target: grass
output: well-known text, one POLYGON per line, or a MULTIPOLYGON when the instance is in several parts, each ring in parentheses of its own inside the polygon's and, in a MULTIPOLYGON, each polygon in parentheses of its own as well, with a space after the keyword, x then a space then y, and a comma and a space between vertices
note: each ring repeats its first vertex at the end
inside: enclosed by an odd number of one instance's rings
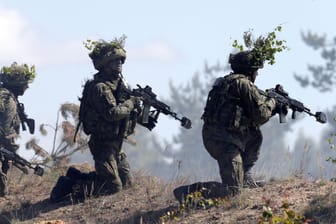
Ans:
POLYGON ((175 187, 187 184, 188 179, 180 179, 173 182, 166 182, 155 177, 150 176, 144 171, 135 172, 134 187, 124 190, 117 194, 103 197, 88 198, 81 203, 72 201, 50 204, 48 199, 50 191, 56 182, 58 177, 64 174, 66 169, 55 170, 48 172, 42 177, 30 174, 21 176, 21 172, 13 169, 10 173, 10 194, 8 199, 0 199, 0 223, 17 223, 28 224, 51 220, 59 220, 69 223, 115 223, 119 224, 134 223, 232 223, 258 223, 258 221, 268 222, 272 220, 281 220, 284 224, 287 218, 300 219, 299 215, 303 214, 302 222, 308 220, 318 220, 322 223, 331 223, 331 220, 336 220, 334 212, 336 208, 336 197, 334 193, 336 188, 336 183, 329 181, 309 181, 294 177, 287 180, 269 182, 264 188, 248 189, 242 189, 240 194, 232 198, 205 199, 196 194, 192 195, 188 203, 181 207, 171 194, 175 187), (287 199, 288 207, 284 206, 287 199))

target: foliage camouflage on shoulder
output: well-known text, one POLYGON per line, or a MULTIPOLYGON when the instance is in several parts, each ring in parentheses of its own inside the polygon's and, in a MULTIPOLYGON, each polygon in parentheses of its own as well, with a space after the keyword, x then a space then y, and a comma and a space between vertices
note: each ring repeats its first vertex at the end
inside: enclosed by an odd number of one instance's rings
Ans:
POLYGON ((26 64, 18 65, 15 61, 10 67, 3 66, 0 72, 0 78, 1 82, 8 83, 18 83, 16 82, 23 83, 30 83, 35 79, 36 73, 35 67, 34 65, 30 67, 26 64))
MULTIPOLYGON (((255 40, 251 31, 248 31, 244 32, 243 38, 244 40, 244 44, 248 51, 250 51, 253 55, 255 60, 261 64, 265 62, 266 61, 268 61, 268 64, 273 65, 275 62, 275 55, 277 52, 281 52, 284 50, 288 50, 289 48, 283 44, 287 43, 286 42, 285 40, 277 40, 276 37, 276 32, 281 32, 282 28, 281 26, 277 26, 274 30, 273 32, 268 33, 266 37, 260 36, 256 39, 255 40)), ((233 47, 238 49, 239 51, 243 51, 245 50, 243 45, 238 44, 238 40, 234 40, 232 44, 233 47)))

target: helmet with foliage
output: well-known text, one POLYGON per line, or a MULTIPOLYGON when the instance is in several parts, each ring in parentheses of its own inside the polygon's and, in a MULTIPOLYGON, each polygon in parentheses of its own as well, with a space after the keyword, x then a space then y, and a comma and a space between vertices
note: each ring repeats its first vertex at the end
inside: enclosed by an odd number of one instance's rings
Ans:
POLYGON ((95 41, 87 40, 86 44, 85 45, 87 49, 91 50, 90 54, 89 52, 89 57, 92 59, 94 66, 98 71, 108 64, 111 60, 120 59, 122 60, 122 63, 124 63, 126 58, 126 51, 123 47, 123 40, 117 39, 112 41, 108 42, 104 40, 95 41))
POLYGON ((235 54, 230 54, 229 59, 229 63, 230 63, 233 70, 236 71, 245 71, 256 70, 262 68, 263 68, 263 61, 255 59, 255 53, 254 55, 253 51, 242 51, 235 54))
POLYGON ((34 65, 30 67, 26 64, 24 64, 20 65, 15 62, 10 66, 8 67, 4 66, 1 68, 0 75, 0 82, 9 86, 22 86, 32 82, 36 76, 35 67, 34 65))
POLYGON ((267 61, 268 64, 273 65, 275 62, 275 54, 284 50, 288 50, 288 47, 285 45, 286 41, 284 40, 278 40, 276 36, 276 32, 280 32, 283 28, 281 26, 277 26, 273 31, 267 34, 267 36, 259 36, 256 40, 251 31, 245 31, 243 37, 245 46, 249 50, 244 50, 244 46, 240 44, 235 39, 232 45, 235 48, 239 50, 239 52, 235 54, 231 54, 229 60, 232 69, 236 72, 244 72, 258 69, 263 68, 263 64, 267 61))

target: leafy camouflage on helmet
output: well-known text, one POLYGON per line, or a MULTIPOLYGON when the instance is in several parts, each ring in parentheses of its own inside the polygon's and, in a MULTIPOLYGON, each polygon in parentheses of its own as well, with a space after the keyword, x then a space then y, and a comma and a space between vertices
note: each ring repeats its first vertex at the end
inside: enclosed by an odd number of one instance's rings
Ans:
POLYGON ((13 86, 16 86, 25 85, 32 82, 35 78, 36 74, 35 67, 34 65, 30 67, 26 64, 24 64, 20 65, 15 62, 9 67, 3 66, 0 72, 0 81, 5 84, 13 86))
MULTIPOLYGON (((254 39, 251 31, 247 31, 243 34, 244 44, 247 48, 245 51, 243 45, 239 45, 237 40, 234 40, 232 46, 238 49, 240 52, 236 54, 239 57, 243 56, 248 59, 252 63, 249 65, 253 65, 257 67, 264 64, 265 61, 268 61, 268 64, 273 65, 275 62, 275 54, 284 50, 288 50, 289 48, 283 44, 287 42, 284 40, 276 40, 276 32, 281 32, 282 28, 281 26, 277 26, 273 32, 268 33, 266 37, 260 36, 256 39, 254 39), (238 54, 242 51, 241 55, 238 54)), ((231 57, 230 55, 229 63, 230 63, 231 57)))
POLYGON ((100 40, 96 41, 88 40, 85 43, 85 47, 89 50, 90 50, 89 56, 92 60, 94 64, 94 66, 97 70, 101 70, 109 61, 116 59, 121 59, 123 64, 125 62, 126 56, 126 51, 124 48, 124 44, 126 37, 127 36, 122 36, 121 38, 110 41, 100 40))

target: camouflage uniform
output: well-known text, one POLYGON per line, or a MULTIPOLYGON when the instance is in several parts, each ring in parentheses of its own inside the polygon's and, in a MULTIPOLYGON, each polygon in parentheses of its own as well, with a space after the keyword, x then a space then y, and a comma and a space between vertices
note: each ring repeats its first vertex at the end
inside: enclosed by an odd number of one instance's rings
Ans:
POLYGON ((104 74, 99 73, 95 75, 93 82, 87 90, 89 96, 87 100, 88 106, 92 109, 88 111, 90 119, 90 124, 85 124, 86 126, 90 125, 92 130, 89 142, 89 146, 95 162, 95 167, 99 180, 104 185, 100 191, 107 193, 113 193, 121 190, 122 186, 127 186, 131 184, 130 169, 126 156, 122 149, 122 145, 124 138, 131 134, 133 130, 129 130, 132 122, 129 118, 134 106, 132 100, 126 100, 119 96, 117 91, 118 85, 123 85, 122 81, 118 78, 111 80, 104 74))
POLYGON ((108 72, 104 69, 109 66, 110 61, 119 60, 125 61, 126 55, 125 50, 120 45, 111 45, 103 41, 106 44, 99 48, 103 55, 94 51, 90 55, 96 68, 99 72, 95 75, 93 80, 87 81, 83 93, 86 97, 85 102, 81 101, 81 105, 85 104, 83 124, 85 133, 90 134, 89 147, 94 159, 96 172, 95 193, 100 194, 110 194, 120 191, 123 187, 127 187, 131 185, 130 167, 125 153, 122 149, 123 140, 129 135, 133 133, 136 121, 135 105, 136 99, 134 98, 129 99, 121 95, 119 89, 125 84, 122 79, 120 74, 108 72))
MULTIPOLYGON (((0 146, 15 152, 19 147, 14 141, 19 134, 20 122, 17 109, 17 100, 15 96, 8 89, 4 88, 0 88, 0 146)), ((7 191, 7 177, 6 175, 9 168, 8 160, 6 158, 2 158, 2 165, 0 173, 0 196, 4 196, 7 191)))
POLYGON ((204 121, 202 132, 203 142, 206 149, 213 158, 217 160, 223 185, 230 188, 234 193, 244 184, 244 177, 250 170, 258 158, 260 148, 262 141, 262 134, 259 128, 263 123, 267 122, 272 115, 276 105, 275 100, 266 98, 259 94, 258 90, 247 73, 249 69, 256 72, 257 68, 253 69, 249 66, 240 70, 231 65, 236 70, 241 74, 232 73, 226 76, 217 79, 214 84, 213 88, 209 93, 207 104, 202 118, 204 121))
MULTIPOLYGON (((34 66, 31 71, 26 64, 20 66, 14 63, 9 67, 3 67, 0 73, 0 79, 1 83, 0 88, 0 147, 3 147, 11 151, 16 152, 20 145, 15 144, 15 139, 18 137, 20 129, 20 123, 21 123, 19 115, 18 99, 16 98, 20 95, 23 95, 24 91, 28 88, 28 83, 34 79, 35 75, 34 66)), ((7 192, 7 172, 9 168, 9 161, 5 158, 0 155, 1 159, 2 165, 0 173, 0 196, 4 196, 7 192)))

